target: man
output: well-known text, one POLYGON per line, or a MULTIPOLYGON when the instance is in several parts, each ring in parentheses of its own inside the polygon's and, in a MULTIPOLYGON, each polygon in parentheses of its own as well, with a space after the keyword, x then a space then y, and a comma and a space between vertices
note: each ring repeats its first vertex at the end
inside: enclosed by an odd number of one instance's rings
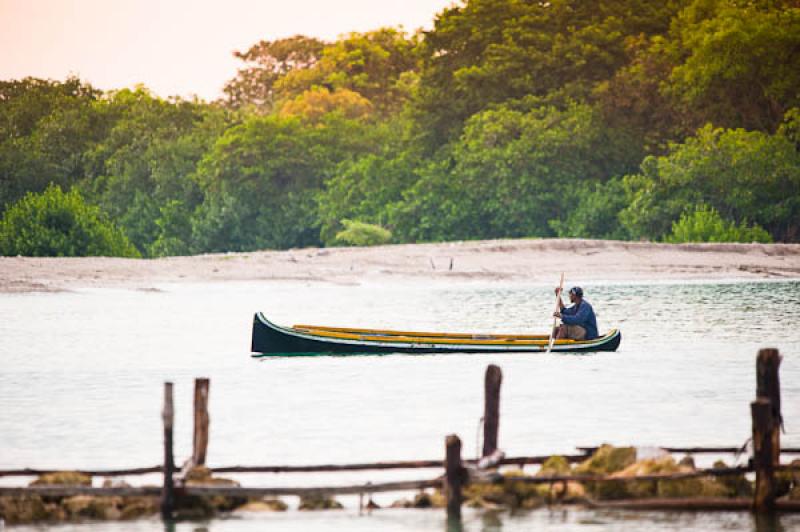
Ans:
POLYGON ((562 325, 558 326, 554 332, 555 339, 591 340, 597 338, 598 334, 595 314, 590 304, 583 299, 583 291, 581 287, 574 287, 569 290, 569 297, 574 306, 566 307, 561 300, 561 288, 556 289, 559 311, 554 313, 554 317, 562 319, 562 325))

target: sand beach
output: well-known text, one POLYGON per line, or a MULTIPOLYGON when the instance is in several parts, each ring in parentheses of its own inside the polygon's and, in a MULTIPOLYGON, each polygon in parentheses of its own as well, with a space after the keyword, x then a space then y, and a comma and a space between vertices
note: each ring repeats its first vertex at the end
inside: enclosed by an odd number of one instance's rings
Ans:
POLYGON ((568 279, 578 282, 633 282, 670 280, 781 279, 800 278, 800 244, 671 244, 571 239, 517 239, 423 244, 411 244, 353 248, 314 248, 217 254, 151 259, 131 259, 100 257, 58 258, 0 257, 0 292, 13 293, 62 291, 89 287, 108 288, 152 289, 160 283, 245 281, 301 281, 350 284, 368 281, 502 281, 550 283, 564 271, 568 279))

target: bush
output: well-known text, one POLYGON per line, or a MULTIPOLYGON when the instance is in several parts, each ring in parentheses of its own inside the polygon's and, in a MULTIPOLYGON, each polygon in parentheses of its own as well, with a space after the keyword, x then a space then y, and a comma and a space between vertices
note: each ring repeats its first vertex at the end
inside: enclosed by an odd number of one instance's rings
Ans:
POLYGON ((684 212, 679 221, 672 223, 672 233, 666 237, 666 241, 672 243, 699 242, 755 242, 768 243, 773 241, 767 230, 756 224, 749 227, 745 221, 738 225, 734 222, 723 219, 717 210, 704 205, 698 205, 693 212, 684 212))
POLYGON ((29 193, 7 210, 0 221, 0 255, 49 256, 109 256, 140 257, 139 253, 122 231, 107 219, 98 207, 86 204, 77 189, 64 193, 57 185, 50 185, 43 193, 29 193))
POLYGON ((336 242, 340 244, 354 246, 369 246, 386 244, 391 240, 392 236, 390 231, 377 225, 344 219, 341 224, 346 228, 336 234, 336 242))

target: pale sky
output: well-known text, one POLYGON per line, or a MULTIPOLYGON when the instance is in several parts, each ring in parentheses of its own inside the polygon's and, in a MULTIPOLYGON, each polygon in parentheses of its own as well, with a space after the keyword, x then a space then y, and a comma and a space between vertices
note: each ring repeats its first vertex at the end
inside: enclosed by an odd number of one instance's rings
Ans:
POLYGON ((0 80, 18 79, 28 76, 61 80, 73 74, 101 89, 117 89, 143 83, 159 96, 197 96, 209 100, 221 96, 223 86, 243 63, 232 56, 234 50, 245 50, 260 40, 270 40, 301 34, 329 40, 352 31, 362 32, 385 26, 402 26, 410 32, 420 27, 431 29, 434 16, 447 6, 454 4, 453 0, 111 0, 0 0, 0 80))

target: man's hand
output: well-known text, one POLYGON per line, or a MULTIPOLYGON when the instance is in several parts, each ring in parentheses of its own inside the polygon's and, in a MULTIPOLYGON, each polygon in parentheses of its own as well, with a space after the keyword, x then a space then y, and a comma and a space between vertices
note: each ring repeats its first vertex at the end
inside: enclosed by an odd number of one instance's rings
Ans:
POLYGON ((561 314, 560 312, 556 312, 552 315, 556 318, 561 318, 561 314))
POLYGON ((557 287, 555 290, 555 294, 556 296, 560 296, 562 292, 563 289, 561 287, 557 287))

